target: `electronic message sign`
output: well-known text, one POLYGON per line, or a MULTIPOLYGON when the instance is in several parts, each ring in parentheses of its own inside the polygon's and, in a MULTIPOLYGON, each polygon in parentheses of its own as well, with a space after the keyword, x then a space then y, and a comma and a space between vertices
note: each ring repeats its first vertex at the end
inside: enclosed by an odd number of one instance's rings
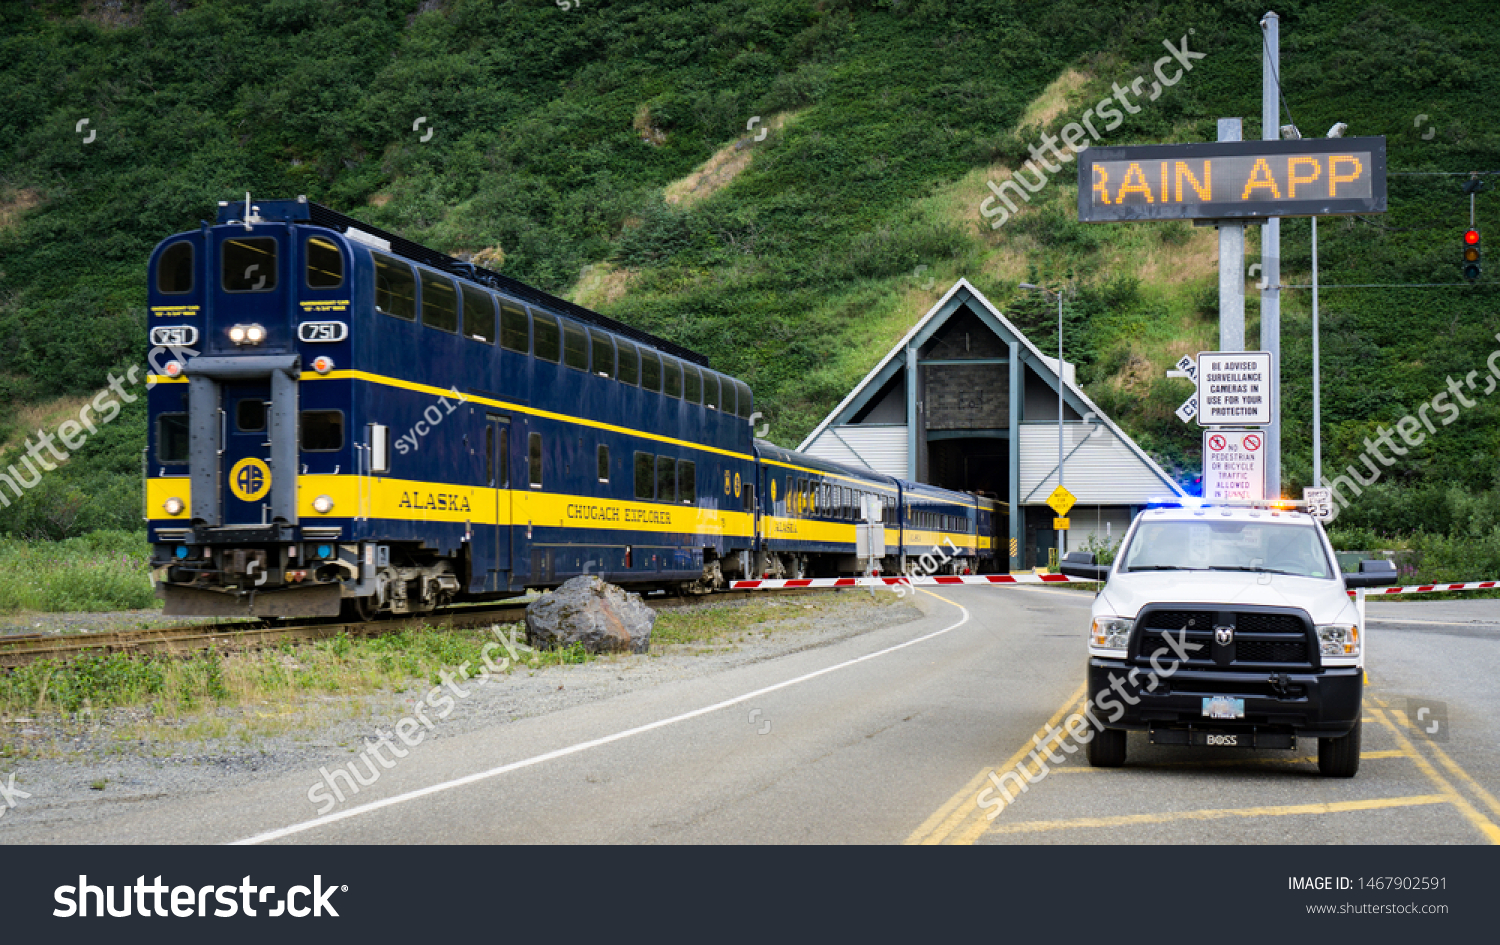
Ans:
POLYGON ((1229 142, 1121 147, 1090 147, 1079 154, 1079 222, 1118 222, 1179 219, 1222 219, 1341 215, 1387 211, 1385 138, 1379 137, 1229 142))

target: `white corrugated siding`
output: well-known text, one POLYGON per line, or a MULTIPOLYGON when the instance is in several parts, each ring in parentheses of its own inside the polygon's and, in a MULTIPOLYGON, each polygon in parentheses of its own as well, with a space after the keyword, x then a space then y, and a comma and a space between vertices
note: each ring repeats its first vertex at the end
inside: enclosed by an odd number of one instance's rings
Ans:
POLYGON ((1101 540, 1107 539, 1118 544, 1131 523, 1130 509, 1117 506, 1095 506, 1078 503, 1069 513, 1070 524, 1067 546, 1069 550, 1084 550, 1089 536, 1097 534, 1101 540))
MULTIPOLYGON (((1065 485, 1077 498, 1080 505, 1117 505, 1142 504, 1153 498, 1172 494, 1172 487, 1159 476, 1107 427, 1101 424, 1074 424, 1065 424, 1065 485)), ((1043 502, 1057 486, 1058 429, 1055 424, 1022 424, 1021 429, 1020 497, 1023 505, 1043 502)))
POLYGON ((908 426, 845 425, 827 428, 802 450, 810 455, 833 462, 870 469, 874 472, 898 478, 906 478, 908 474, 908 426))

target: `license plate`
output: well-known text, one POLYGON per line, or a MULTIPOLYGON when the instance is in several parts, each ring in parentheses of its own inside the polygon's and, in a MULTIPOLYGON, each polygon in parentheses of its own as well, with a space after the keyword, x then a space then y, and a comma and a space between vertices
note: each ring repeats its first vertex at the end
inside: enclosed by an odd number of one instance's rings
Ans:
POLYGON ((1239 719, 1245 717, 1244 699, 1222 696, 1202 698, 1202 714, 1212 719, 1239 719))

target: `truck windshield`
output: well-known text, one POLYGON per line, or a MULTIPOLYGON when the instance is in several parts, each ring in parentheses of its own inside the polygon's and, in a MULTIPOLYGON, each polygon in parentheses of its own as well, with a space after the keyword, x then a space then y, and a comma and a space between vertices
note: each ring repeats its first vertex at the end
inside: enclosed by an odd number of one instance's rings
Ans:
POLYGON ((1334 575, 1316 528, 1305 525, 1251 522, 1166 521, 1141 523, 1124 555, 1124 569, 1130 572, 1161 570, 1213 570, 1257 572, 1329 579, 1334 575))

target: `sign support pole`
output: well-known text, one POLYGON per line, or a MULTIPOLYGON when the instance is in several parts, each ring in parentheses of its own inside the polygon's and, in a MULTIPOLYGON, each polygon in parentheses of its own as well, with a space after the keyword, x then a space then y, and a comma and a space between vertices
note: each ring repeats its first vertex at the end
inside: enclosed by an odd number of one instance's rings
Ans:
MULTIPOLYGON (((1219 225, 1219 287, 1220 333, 1219 351, 1245 351, 1244 292, 1244 224, 1221 221, 1219 225)), ((1217 141, 1242 141, 1242 120, 1238 118, 1219 118, 1217 124, 1217 141)))
MULTIPOLYGON (((1266 431, 1266 495, 1272 499, 1281 496, 1281 411, 1280 369, 1281 353, 1280 272, 1280 218, 1270 218, 1262 227, 1262 261, 1264 286, 1261 292, 1261 349, 1272 354, 1268 383, 1271 421, 1266 431)), ((1269 11, 1260 22, 1264 31, 1262 140, 1279 140, 1279 19, 1276 13, 1269 11)))

